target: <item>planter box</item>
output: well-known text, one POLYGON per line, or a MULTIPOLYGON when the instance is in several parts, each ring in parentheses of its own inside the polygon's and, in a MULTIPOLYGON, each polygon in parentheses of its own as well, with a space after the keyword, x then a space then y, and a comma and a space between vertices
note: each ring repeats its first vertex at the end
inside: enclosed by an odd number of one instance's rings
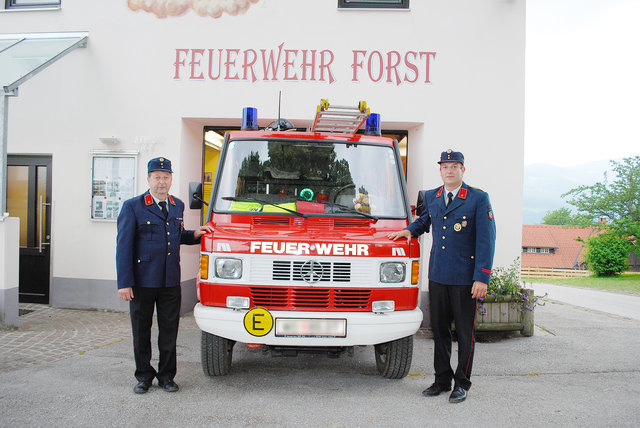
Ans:
MULTIPOLYGON (((515 296, 510 295, 506 296, 491 296, 485 297, 483 305, 486 312, 484 316, 482 307, 478 307, 476 315, 476 331, 520 331, 523 336, 532 336, 534 329, 534 312, 525 308, 521 309, 520 304, 515 301, 515 296)), ((524 289, 531 302, 534 297, 533 290, 524 289)))

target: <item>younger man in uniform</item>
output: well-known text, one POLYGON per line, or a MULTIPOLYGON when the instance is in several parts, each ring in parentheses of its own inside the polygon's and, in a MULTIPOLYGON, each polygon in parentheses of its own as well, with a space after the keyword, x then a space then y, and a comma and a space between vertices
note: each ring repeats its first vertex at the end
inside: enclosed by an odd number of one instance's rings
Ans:
POLYGON ((435 382, 422 393, 426 396, 436 396, 443 392, 451 390, 451 382, 454 381, 454 388, 449 398, 450 403, 464 402, 471 384, 470 380, 475 340, 475 317, 477 309, 477 298, 482 298, 486 295, 493 262, 496 231, 492 210, 488 194, 463 182, 464 171, 464 154, 450 150, 441 153, 440 172, 444 185, 425 192, 422 209, 418 218, 405 229, 388 235, 393 241, 404 237, 409 242, 412 236, 417 237, 433 227, 433 241, 429 262, 429 293, 431 320, 434 337, 434 356, 435 382), (458 344, 458 365, 454 374, 450 364, 452 339, 451 321, 455 321, 458 344))

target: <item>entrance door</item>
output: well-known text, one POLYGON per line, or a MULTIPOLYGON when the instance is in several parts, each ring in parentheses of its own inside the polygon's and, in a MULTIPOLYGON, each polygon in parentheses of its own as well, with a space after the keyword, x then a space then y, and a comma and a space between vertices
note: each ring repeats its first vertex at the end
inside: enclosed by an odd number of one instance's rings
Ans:
POLYGON ((50 271, 51 179, 51 157, 8 155, 7 182, 7 209, 11 217, 20 217, 19 302, 49 304, 50 271))

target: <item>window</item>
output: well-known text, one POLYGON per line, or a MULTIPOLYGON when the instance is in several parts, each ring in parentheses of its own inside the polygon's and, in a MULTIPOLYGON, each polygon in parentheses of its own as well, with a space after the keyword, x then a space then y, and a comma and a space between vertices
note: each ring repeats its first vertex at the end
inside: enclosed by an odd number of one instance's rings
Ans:
POLYGON ((373 8, 396 9, 409 9, 409 0, 338 0, 338 8, 373 8))
POLYGON ((523 253, 540 254, 555 254, 555 250, 554 248, 542 247, 523 247, 522 251, 523 253))
POLYGON ((61 5, 61 0, 5 0, 5 9, 17 9, 40 8, 57 8, 61 5))

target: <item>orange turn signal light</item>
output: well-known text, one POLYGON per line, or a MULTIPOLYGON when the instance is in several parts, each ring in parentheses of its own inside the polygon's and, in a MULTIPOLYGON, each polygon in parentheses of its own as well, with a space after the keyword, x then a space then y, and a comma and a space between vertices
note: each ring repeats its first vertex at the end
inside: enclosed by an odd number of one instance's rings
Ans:
POLYGON ((209 257, 210 256, 202 254, 200 258, 200 278, 203 279, 208 279, 209 261, 209 257))
POLYGON ((418 284, 419 278, 419 261, 415 259, 412 263, 411 284, 414 285, 418 284))

